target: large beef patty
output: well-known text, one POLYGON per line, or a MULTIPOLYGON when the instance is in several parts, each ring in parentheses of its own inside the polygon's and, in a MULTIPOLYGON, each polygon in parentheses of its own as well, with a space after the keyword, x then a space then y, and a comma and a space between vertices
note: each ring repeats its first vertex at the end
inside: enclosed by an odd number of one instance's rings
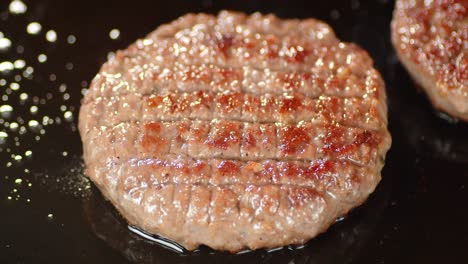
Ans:
POLYGON ((457 118, 468 121, 468 0, 397 0, 392 23, 392 40, 398 56, 411 75, 425 91, 434 106, 438 109, 444 111, 457 118))
POLYGON ((378 184, 386 153, 391 141, 387 126, 386 96, 383 82, 368 54, 356 45, 340 42, 327 24, 313 19, 299 20, 282 20, 272 15, 247 15, 225 11, 216 16, 201 14, 189 14, 159 28, 110 59, 94 79, 82 103, 79 121, 79 127, 83 142, 86 173, 128 222, 144 230, 173 240, 191 250, 202 244, 221 250, 235 252, 245 248, 256 249, 303 243, 327 229, 335 220, 363 202, 378 184))

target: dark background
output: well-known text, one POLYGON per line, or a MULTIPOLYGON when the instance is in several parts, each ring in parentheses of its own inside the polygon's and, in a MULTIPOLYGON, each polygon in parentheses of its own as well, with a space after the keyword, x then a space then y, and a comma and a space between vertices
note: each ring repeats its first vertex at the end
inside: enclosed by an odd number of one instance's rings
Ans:
POLYGON ((8 134, 7 138, 0 138, 0 263, 125 263, 129 261, 144 263, 429 263, 468 263, 468 125, 445 118, 442 114, 434 112, 423 95, 417 92, 410 78, 398 62, 389 41, 389 25, 394 2, 385 0, 367 1, 260 1, 245 0, 231 1, 181 1, 177 0, 155 1, 112 1, 84 0, 80 1, 24 0, 28 8, 24 14, 13 15, 9 11, 10 0, 0 0, 0 35, 12 41, 10 47, 0 51, 0 62, 22 60, 26 61, 26 67, 0 72, 0 105, 11 105, 14 111, 0 113, 0 131, 8 134), (128 231, 125 224, 82 174, 81 145, 76 126, 77 115, 82 92, 107 57, 108 52, 124 48, 136 39, 144 36, 162 23, 168 22, 185 13, 201 11, 215 13, 221 9, 272 12, 281 17, 315 17, 330 23, 342 40, 356 42, 369 51, 386 82, 389 101, 390 128, 393 138, 393 146, 388 154, 381 184, 367 202, 329 230, 300 249, 286 248, 273 252, 258 251, 237 255, 215 252, 205 248, 193 253, 179 254, 144 240, 128 231), (26 32, 27 25, 35 20, 43 26, 41 32, 35 36, 26 32), (58 37, 56 42, 48 42, 44 36, 48 30, 56 30, 58 37), (120 37, 114 41, 108 36, 112 28, 120 29, 120 37), (38 54, 46 54, 47 61, 38 63, 38 54), (63 117, 68 110, 74 115, 72 120, 63 117), (70 35, 76 36, 76 43, 70 43, 70 35), (30 120, 37 120, 41 124, 38 128, 30 120), (31 106, 38 106, 37 112, 31 110, 31 106))

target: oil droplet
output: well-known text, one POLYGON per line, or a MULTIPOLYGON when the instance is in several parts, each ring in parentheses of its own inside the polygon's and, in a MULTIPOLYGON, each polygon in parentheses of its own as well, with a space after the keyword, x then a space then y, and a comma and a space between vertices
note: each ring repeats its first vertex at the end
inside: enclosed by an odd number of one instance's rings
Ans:
POLYGON ((15 155, 14 158, 15 161, 21 161, 23 157, 20 155, 15 155))
POLYGON ((7 138, 8 138, 8 134, 6 132, 0 131, 0 144, 4 144, 5 143, 7 138))
POLYGON ((30 66, 28 66, 23 73, 23 76, 26 78, 31 78, 34 71, 34 69, 30 66))
POLYGON ((19 97, 21 101, 26 101, 28 98, 29 97, 28 94, 24 93, 21 93, 19 97))
POLYGON ((52 220, 54 216, 53 215, 52 213, 49 213, 47 216, 48 219, 51 220, 52 220))
POLYGON ((10 84, 11 91, 12 90, 14 90, 15 91, 19 89, 20 87, 21 86, 17 83, 14 82, 10 84))
POLYGON ((330 17, 334 20, 338 20, 340 17, 340 12, 338 10, 334 9, 330 12, 330 17))
POLYGON ((68 70, 72 70, 74 65, 72 64, 74 63, 69 62, 67 64, 66 62, 65 68, 68 70))
POLYGON ((359 9, 360 5, 360 4, 359 0, 352 0, 351 3, 351 7, 354 11, 355 10, 359 9))
POLYGON ((25 153, 26 158, 27 157, 30 157, 32 155, 32 151, 31 150, 27 150, 25 153))
POLYGON ((118 38, 119 38, 120 34, 120 33, 119 29, 112 29, 109 33, 109 37, 114 40, 118 38))
POLYGON ((28 24, 26 29, 28 33, 34 35, 39 34, 42 29, 42 25, 37 22, 32 22, 28 24))
POLYGON ((87 88, 83 88, 82 90, 81 88, 81 93, 84 97, 85 96, 88 90, 87 88))
POLYGON ((107 57, 108 60, 112 60, 115 56, 115 53, 113 52, 108 52, 107 57))
POLYGON ((12 200, 12 197, 11 196, 7 196, 8 201, 9 200, 12 200))
POLYGON ((40 54, 38 57, 38 61, 41 63, 43 63, 47 61, 47 56, 44 54, 40 54))
POLYGON ((25 61, 23 60, 19 60, 21 59, 17 60, 14 63, 14 67, 17 69, 21 69, 25 67, 26 65, 25 61))
POLYGON ((73 35, 69 35, 67 38, 67 43, 70 44, 74 44, 76 41, 76 37, 73 35))
POLYGON ((10 13, 15 14, 21 14, 26 12, 27 11, 27 7, 22 1, 18 0, 14 0, 10 3, 9 8, 10 13))
POLYGON ((13 107, 9 105, 3 105, 1 106, 0 107, 0 116, 5 117, 3 118, 8 118, 10 117, 12 112, 13 112, 13 107))
POLYGON ((33 129, 38 129, 40 125, 38 121, 34 120, 30 120, 28 123, 28 125, 31 129, 35 130, 33 129))
POLYGON ((17 53, 22 54, 24 51, 24 47, 20 45, 18 45, 16 49, 17 53))
POLYGON ((1 37, 0 40, 0 50, 7 50, 11 45, 11 41, 7 38, 1 37))
POLYGON ((19 178, 18 177, 15 181, 16 184, 21 184, 23 180, 19 178))
POLYGON ((67 87, 66 84, 61 84, 59 87, 59 91, 62 93, 66 91, 67 87))
POLYGON ((50 42, 55 42, 57 39, 57 34, 54 30, 50 30, 46 32, 46 40, 50 42))
POLYGON ((73 115, 71 111, 66 111, 64 114, 64 118, 67 122, 71 122, 73 119, 73 115))
POLYGON ((16 131, 18 129, 19 125, 18 123, 14 122, 12 122, 9 127, 10 127, 10 128, 12 131, 16 131))
POLYGON ((36 106, 32 106, 30 107, 30 111, 32 114, 36 114, 38 111, 38 107, 36 106))
POLYGON ((14 69, 14 67, 13 63, 12 63, 8 61, 5 61, 0 63, 0 72, 8 72, 14 69))
POLYGON ((27 131, 25 127, 23 126, 21 126, 19 130, 19 134, 22 135, 26 134, 27 131))

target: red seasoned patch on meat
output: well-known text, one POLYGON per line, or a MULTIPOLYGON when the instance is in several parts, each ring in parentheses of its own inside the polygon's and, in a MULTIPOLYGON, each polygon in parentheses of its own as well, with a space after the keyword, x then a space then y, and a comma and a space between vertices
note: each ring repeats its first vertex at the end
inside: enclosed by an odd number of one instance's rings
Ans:
POLYGON ((338 89, 343 86, 341 86, 341 80, 336 76, 331 76, 331 77, 327 79, 326 86, 326 88, 331 89, 338 89))
POLYGON ((225 94, 221 94, 216 98, 216 102, 219 110, 220 109, 224 112, 229 112, 238 108, 242 105, 243 101, 243 97, 242 93, 227 93, 225 94))
POLYGON ((334 152, 338 152, 341 147, 343 146, 344 140, 344 135, 345 129, 340 126, 327 126, 327 131, 323 139, 324 144, 323 149, 324 152, 328 154, 332 154, 334 152))
POLYGON ((210 146, 220 149, 226 150, 227 149, 234 144, 237 144, 240 140, 240 136, 239 127, 233 122, 224 122, 215 125, 214 131, 209 138, 206 143, 210 146))
POLYGON ((213 95, 209 93, 202 91, 198 91, 193 94, 194 98, 192 98, 193 100, 190 105, 190 106, 194 107, 198 107, 203 106, 209 109, 211 108, 211 104, 213 100, 213 95))
POLYGON ((156 96, 152 97, 149 97, 147 100, 147 105, 151 108, 155 108, 161 105, 163 101, 163 97, 161 96, 156 96))
POLYGON ((304 127, 287 126, 280 129, 279 135, 279 149, 285 154, 296 154, 301 152, 306 146, 310 144, 310 138, 306 131, 304 127))
POLYGON ((314 190, 311 188, 291 188, 288 194, 288 199, 292 206, 295 207, 300 207, 316 198, 316 197, 320 195, 314 190))
POLYGON ((256 136, 253 134, 256 132, 249 130, 247 130, 244 136, 244 144, 245 148, 250 149, 255 147, 256 145, 256 136))
POLYGON ((215 41, 215 46, 220 53, 226 58, 227 58, 230 56, 230 52, 229 51, 233 46, 235 43, 234 37, 226 35, 222 35, 220 38, 216 38, 215 41))
POLYGON ((204 83, 208 82, 210 78, 209 71, 206 67, 200 66, 188 66, 190 67, 185 67, 180 71, 181 77, 181 81, 186 82, 193 81, 197 81, 204 82, 204 83))
POLYGON ((305 81, 307 81, 311 78, 311 74, 309 73, 299 73, 293 72, 295 73, 277 73, 277 77, 276 81, 284 86, 285 89, 296 90, 303 85, 305 81))
POLYGON ((347 153, 354 151, 362 145, 365 145, 370 147, 374 147, 378 144, 378 140, 376 138, 376 134, 367 130, 361 133, 356 135, 354 139, 351 143, 346 144, 345 139, 345 129, 341 127, 337 126, 329 126, 327 133, 323 139, 324 144, 323 149, 324 153, 330 154, 335 153, 339 155, 347 153))
POLYGON ((309 51, 304 48, 304 47, 297 45, 290 45, 284 54, 285 59, 290 63, 303 63, 305 59, 309 54, 309 51))
POLYGON ((167 144, 167 139, 163 136, 160 135, 161 131, 161 124, 159 123, 149 123, 144 125, 144 129, 143 134, 141 141, 141 145, 145 151, 152 152, 158 152, 159 146, 163 146, 167 144))
POLYGON ((297 111, 302 105, 302 101, 299 97, 295 96, 290 96, 292 97, 287 97, 281 100, 280 103, 279 113, 283 114, 286 113, 297 111))
POLYGON ((334 169, 334 163, 328 160, 318 160, 317 162, 311 165, 304 170, 304 175, 308 176, 308 177, 312 176, 316 178, 321 179, 327 174, 333 171, 334 169))
POLYGON ((285 162, 281 167, 281 172, 283 176, 287 178, 306 179, 318 179, 322 180, 327 174, 334 171, 334 163, 328 160, 320 160, 308 166, 299 166, 292 162, 285 162))
POLYGON ((223 161, 219 163, 217 167, 219 171, 223 176, 228 175, 233 175, 240 172, 240 168, 239 167, 235 162, 231 161, 223 161))

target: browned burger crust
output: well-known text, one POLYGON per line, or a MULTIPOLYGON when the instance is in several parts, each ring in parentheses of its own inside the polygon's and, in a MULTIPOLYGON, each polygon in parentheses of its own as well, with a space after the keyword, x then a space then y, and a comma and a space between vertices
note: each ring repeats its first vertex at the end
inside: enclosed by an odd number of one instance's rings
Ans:
POLYGON ((244 249, 270 248, 290 244, 301 244, 325 230, 340 216, 364 202, 380 180, 380 172, 391 140, 387 127, 387 110, 384 84, 367 53, 355 45, 340 42, 328 25, 316 20, 282 20, 272 15, 246 14, 222 11, 218 16, 202 14, 189 14, 161 27, 125 50, 117 52, 114 58, 107 62, 93 81, 83 101, 80 112, 79 127, 83 142, 86 173, 129 222, 145 230, 171 239, 191 250, 202 244, 218 249, 234 252, 244 249))
POLYGON ((468 18, 467 14, 468 6, 468 0, 397 0, 392 25, 392 40, 398 56, 416 82, 421 85, 436 108, 462 120, 468 121, 468 18))

